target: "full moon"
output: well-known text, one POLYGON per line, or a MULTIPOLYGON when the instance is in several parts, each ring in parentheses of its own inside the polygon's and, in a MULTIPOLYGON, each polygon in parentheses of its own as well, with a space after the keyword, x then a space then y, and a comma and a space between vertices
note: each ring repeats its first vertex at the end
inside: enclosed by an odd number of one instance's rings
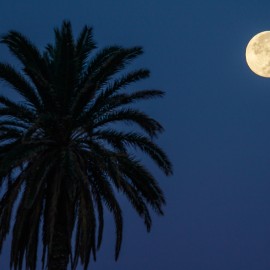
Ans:
POLYGON ((260 33, 259 33, 252 38, 249 42, 246 48, 246 60, 249 67, 253 72, 260 76, 270 78, 270 31, 265 31, 260 33))

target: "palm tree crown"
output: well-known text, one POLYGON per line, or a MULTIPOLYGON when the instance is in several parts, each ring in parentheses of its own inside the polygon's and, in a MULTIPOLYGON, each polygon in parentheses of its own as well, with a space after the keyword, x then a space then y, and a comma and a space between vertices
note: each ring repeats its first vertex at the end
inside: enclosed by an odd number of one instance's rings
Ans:
POLYGON ((0 95, 0 184, 7 187, 0 201, 0 249, 12 225, 13 229, 10 264, 13 269, 21 269, 24 260, 28 269, 36 269, 37 253, 39 236, 42 236, 43 252, 42 260, 44 269, 66 269, 69 262, 74 270, 80 260, 86 270, 91 256, 96 259, 96 250, 101 246, 103 230, 103 210, 105 206, 113 215, 116 229, 115 259, 119 254, 122 238, 122 213, 116 195, 118 190, 126 196, 149 230, 151 226, 149 206, 158 214, 163 214, 162 207, 165 202, 163 194, 155 179, 134 153, 133 148, 139 149, 150 157, 167 176, 172 173, 171 163, 164 152, 152 140, 164 129, 158 122, 138 109, 129 107, 134 102, 163 96, 164 92, 157 90, 144 90, 127 93, 126 86, 149 76, 148 69, 141 69, 118 75, 129 63, 143 52, 141 47, 124 48, 119 46, 109 46, 91 56, 96 46, 92 36, 92 28, 85 26, 76 40, 74 40, 70 23, 65 21, 60 29, 55 29, 55 44, 48 44, 43 53, 18 31, 10 31, 0 39, 22 64, 22 74, 8 64, 0 63, 0 79, 4 81, 22 97, 23 101, 15 101, 4 95, 0 95), (126 131, 114 123, 128 123, 138 125, 140 131, 126 131), (18 200, 14 225, 11 220, 13 205, 18 200), (74 231, 75 243, 71 240, 74 231))

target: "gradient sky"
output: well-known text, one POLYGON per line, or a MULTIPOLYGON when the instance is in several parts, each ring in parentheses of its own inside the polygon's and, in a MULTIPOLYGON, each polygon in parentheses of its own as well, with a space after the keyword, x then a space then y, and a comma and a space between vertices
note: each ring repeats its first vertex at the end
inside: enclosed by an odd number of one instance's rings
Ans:
MULTIPOLYGON (((146 233, 143 223, 124 200, 124 241, 119 261, 114 263, 114 229, 112 220, 109 216, 105 225, 105 234, 102 248, 95 263, 91 263, 89 269, 94 270, 133 270, 137 269, 150 270, 178 269, 185 270, 270 270, 270 80, 256 76, 248 68, 245 61, 245 47, 252 36, 261 31, 270 30, 270 2, 265 0, 167 0, 135 0, 79 0, 75 1, 51 0, 44 1, 26 0, 0 0, 0 35, 11 29, 18 30, 25 34, 41 48, 48 42, 53 41, 53 27, 60 26, 63 19, 69 19, 72 23, 76 34, 86 24, 93 26, 96 40, 99 46, 118 44, 126 46, 142 45, 146 52, 133 66, 148 67, 152 73, 151 78, 138 85, 139 89, 152 88, 166 90, 166 97, 162 100, 144 103, 145 110, 162 123, 167 131, 159 138, 159 143, 166 151, 174 164, 174 176, 167 178, 161 174, 149 163, 165 192, 167 200, 164 217, 155 217, 151 234, 146 233)), ((8 269, 8 250, 11 244, 8 238, 0 260, 0 269, 8 269)), ((2 44, 0 50, 0 61, 15 62, 2 44)), ((6 88, 1 85, 0 92, 6 92, 6 88)))

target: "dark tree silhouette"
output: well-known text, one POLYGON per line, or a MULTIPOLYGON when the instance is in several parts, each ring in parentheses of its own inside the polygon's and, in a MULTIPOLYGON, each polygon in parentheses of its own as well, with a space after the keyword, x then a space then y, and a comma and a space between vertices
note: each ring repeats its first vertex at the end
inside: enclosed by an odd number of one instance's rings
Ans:
POLYGON ((0 249, 11 227, 13 226, 10 266, 13 269, 22 269, 24 260, 27 269, 36 269, 37 251, 40 236, 42 236, 43 253, 42 258, 43 268, 60 270, 67 269, 69 262, 74 270, 80 260, 86 270, 91 256, 96 259, 96 250, 101 246, 103 230, 103 210, 105 206, 113 215, 116 227, 116 235, 115 258, 118 259, 122 238, 122 213, 116 196, 118 192, 126 196, 135 210, 144 221, 148 232, 151 226, 149 207, 159 214, 163 214, 162 207, 165 203, 163 193, 152 174, 145 167, 132 149, 136 148, 148 155, 167 176, 172 173, 171 164, 166 155, 153 140, 163 129, 159 123, 140 110, 129 106, 137 101, 161 97, 165 94, 158 90, 144 90, 127 93, 126 86, 149 76, 148 69, 140 69, 124 74, 123 69, 143 52, 141 47, 124 48, 119 46, 106 47, 92 56, 92 52, 96 47, 92 37, 92 28, 85 26, 76 40, 74 40, 70 22, 63 22, 62 28, 55 30, 55 44, 48 44, 43 53, 24 36, 16 31, 11 31, 1 37, 1 43, 5 44, 22 65, 21 73, 8 64, 0 63, 0 78, 21 96, 22 101, 13 100, 5 95, 0 95, 0 183, 4 192, 0 202, 0 249), (125 123, 138 125, 139 129, 127 131, 114 123, 125 123), (13 206, 18 201, 14 225, 11 220, 13 206), (73 230, 75 234, 75 241, 72 245, 73 230))

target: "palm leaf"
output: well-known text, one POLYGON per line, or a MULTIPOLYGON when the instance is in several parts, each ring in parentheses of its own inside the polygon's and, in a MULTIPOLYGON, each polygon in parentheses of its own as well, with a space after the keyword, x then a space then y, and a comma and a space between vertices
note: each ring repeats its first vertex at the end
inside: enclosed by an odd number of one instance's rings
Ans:
POLYGON ((35 89, 26 81, 24 77, 20 74, 11 66, 7 64, 0 63, 0 79, 8 83, 12 88, 16 90, 16 92, 20 94, 25 100, 29 102, 30 105, 38 109, 41 109, 41 105, 40 100, 37 94, 35 89))

